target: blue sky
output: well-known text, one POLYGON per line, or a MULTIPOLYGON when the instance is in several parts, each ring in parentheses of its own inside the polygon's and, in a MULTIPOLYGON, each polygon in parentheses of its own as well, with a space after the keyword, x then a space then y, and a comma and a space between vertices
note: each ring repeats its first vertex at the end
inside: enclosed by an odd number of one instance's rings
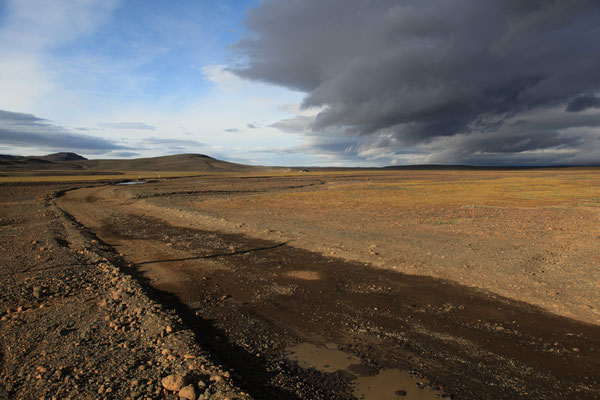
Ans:
MULTIPOLYGON (((48 134, 82 135, 112 141, 115 149, 108 152, 107 146, 71 149, 91 158, 154 156, 187 152, 204 153, 218 158, 259 164, 310 164, 318 161, 313 156, 289 150, 302 145, 303 138, 298 134, 286 133, 268 126, 294 114, 302 98, 301 93, 275 86, 240 79, 226 69, 237 61, 231 47, 246 33, 243 23, 247 10, 257 4, 249 0, 188 1, 108 0, 90 0, 80 1, 13 0, 0 3, 0 53, 4 54, 0 63, 0 110, 27 114, 46 120, 48 134)), ((23 134, 23 140, 0 140, 0 153, 35 155, 66 149, 69 142, 58 140, 54 148, 49 141, 26 140, 23 134)))

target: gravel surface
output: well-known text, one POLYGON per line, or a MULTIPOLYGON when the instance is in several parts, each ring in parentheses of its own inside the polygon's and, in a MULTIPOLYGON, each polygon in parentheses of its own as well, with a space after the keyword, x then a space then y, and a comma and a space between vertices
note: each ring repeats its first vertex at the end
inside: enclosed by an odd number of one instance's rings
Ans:
POLYGON ((210 354, 196 344, 195 336, 173 309, 164 306, 141 285, 138 278, 111 248, 101 243, 88 231, 53 204, 54 193, 65 188, 58 185, 3 185, 0 191, 0 308, 2 315, 0 322, 1 342, 0 398, 39 399, 87 398, 130 399, 177 399, 183 390, 183 398, 214 399, 237 399, 250 398, 231 381, 231 373, 213 361, 210 354), (170 375, 186 385, 180 388, 164 383, 170 375))

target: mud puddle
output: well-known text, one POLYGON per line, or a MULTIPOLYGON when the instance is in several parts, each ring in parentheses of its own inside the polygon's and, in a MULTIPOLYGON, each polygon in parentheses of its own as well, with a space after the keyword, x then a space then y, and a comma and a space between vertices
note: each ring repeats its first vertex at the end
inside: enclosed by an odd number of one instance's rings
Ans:
MULTIPOLYGON (((417 400, 437 400, 446 396, 438 391, 433 390, 426 381, 399 369, 385 369, 372 376, 359 377, 351 382, 355 388, 354 393, 358 399, 369 400, 396 400, 400 399, 417 400)), ((447 399, 452 397, 448 394, 447 399)))
POLYGON ((286 356, 288 360, 296 362, 301 368, 313 368, 324 373, 333 373, 341 371, 346 371, 352 373, 363 370, 364 374, 350 381, 356 398, 364 400, 395 400, 399 399, 418 400, 436 400, 443 396, 441 392, 433 390, 426 381, 400 369, 383 369, 373 374, 366 373, 370 370, 361 365, 361 359, 349 353, 338 350, 336 344, 328 343, 320 346, 310 343, 302 343, 287 349, 286 356))
POLYGON ((353 355, 337 350, 337 345, 329 343, 323 346, 319 346, 309 343, 302 343, 287 350, 287 358, 292 361, 296 361, 298 365, 304 368, 313 368, 323 372, 330 373, 348 369, 352 365, 360 364, 361 360, 353 355))

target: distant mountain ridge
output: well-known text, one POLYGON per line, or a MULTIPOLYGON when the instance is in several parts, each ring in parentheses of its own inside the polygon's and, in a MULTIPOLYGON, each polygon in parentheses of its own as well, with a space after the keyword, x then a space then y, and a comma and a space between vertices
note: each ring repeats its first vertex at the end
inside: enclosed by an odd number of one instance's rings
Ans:
POLYGON ((69 161, 77 161, 88 160, 88 159, 75 153, 69 152, 58 152, 60 153, 55 153, 44 156, 31 156, 26 158, 34 158, 46 160, 54 162, 69 161))
POLYGON ((182 154, 149 158, 127 159, 104 159, 90 160, 75 153, 65 152, 60 152, 42 156, 26 156, 0 155, 0 171, 33 171, 72 170, 96 172, 101 171, 163 171, 200 172, 204 171, 239 172, 265 169, 267 167, 252 166, 222 161, 203 154, 182 154))

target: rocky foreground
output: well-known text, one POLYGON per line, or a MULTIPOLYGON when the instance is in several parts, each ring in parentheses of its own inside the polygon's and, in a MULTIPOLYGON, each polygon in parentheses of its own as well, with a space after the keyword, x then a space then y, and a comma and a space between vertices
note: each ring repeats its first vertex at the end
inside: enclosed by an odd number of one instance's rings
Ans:
MULTIPOLYGON (((587 203, 579 197, 566 197, 524 208, 520 199, 506 198, 502 206, 487 206, 486 197, 477 199, 445 198, 420 210, 411 206, 428 184, 409 192, 407 188, 363 193, 354 187, 394 188, 407 177, 359 175, 337 177, 210 177, 152 181, 140 186, 0 185, 0 395, 6 398, 188 398, 298 400, 416 398, 493 399, 599 399, 600 388, 600 328, 594 323, 597 313, 597 209, 593 204, 596 181, 573 180, 587 191, 587 203), (393 196, 394 203, 378 203, 393 196), (506 229, 497 231, 500 220, 506 229)), ((433 177, 434 193, 445 193, 439 176, 433 177)), ((501 196, 506 184, 499 190, 481 180, 477 183, 501 196)), ((538 188, 528 196, 544 196, 538 188)))
POLYGON ((195 344, 193 332, 185 327, 175 313, 152 299, 152 293, 142 288, 133 270, 119 263, 119 257, 112 249, 98 242, 93 235, 52 204, 52 198, 63 188, 55 185, 3 185, 0 195, 0 307, 2 314, 0 325, 0 398, 39 399, 87 398, 142 399, 246 399, 251 397, 235 386, 231 373, 220 366, 204 351, 195 344))

